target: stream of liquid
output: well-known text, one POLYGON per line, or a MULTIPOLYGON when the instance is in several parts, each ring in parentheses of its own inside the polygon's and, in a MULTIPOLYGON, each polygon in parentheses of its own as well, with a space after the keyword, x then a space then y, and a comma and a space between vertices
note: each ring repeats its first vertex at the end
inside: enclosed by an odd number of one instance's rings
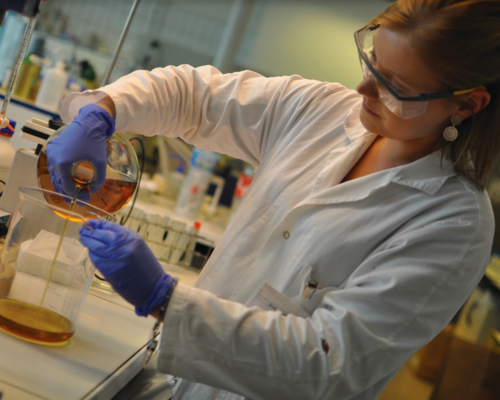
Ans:
MULTIPOLYGON (((49 272, 41 301, 39 306, 42 306, 46 296, 49 285, 51 283, 51 279, 57 260, 60 251, 66 232, 70 219, 69 214, 65 220, 63 228, 55 253, 49 272)), ((71 214, 73 210, 76 203, 77 196, 80 191, 82 187, 81 185, 76 185, 76 189, 68 210, 71 214)))

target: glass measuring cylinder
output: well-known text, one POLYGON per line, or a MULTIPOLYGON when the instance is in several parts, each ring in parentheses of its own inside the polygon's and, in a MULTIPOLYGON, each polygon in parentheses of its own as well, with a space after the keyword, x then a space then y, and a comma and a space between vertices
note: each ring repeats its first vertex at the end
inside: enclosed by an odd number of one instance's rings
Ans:
MULTIPOLYGON (((132 197, 136 189, 138 180, 138 162, 136 153, 129 141, 125 136, 116 133, 106 140, 107 158, 106 176, 105 181, 98 192, 92 194, 89 188, 85 187, 81 189, 87 191, 91 198, 85 203, 75 205, 74 211, 78 213, 82 211, 81 208, 89 204, 102 210, 109 213, 114 214, 126 205, 132 197)), ((49 173, 46 150, 52 140, 56 138, 67 126, 64 126, 51 135, 41 150, 37 167, 37 176, 40 187, 51 192, 55 192, 49 173)), ((70 205, 57 196, 49 196, 47 199, 48 202, 64 209, 69 209, 70 205)), ((79 168, 76 172, 81 173, 82 176, 91 174, 93 166, 89 161, 82 161, 79 168)), ((75 179, 75 168, 72 172, 75 179)))
POLYGON ((88 254, 88 250, 79 242, 79 230, 87 220, 96 218, 114 220, 113 216, 90 205, 79 202, 80 212, 70 212, 47 202, 47 198, 59 197, 60 201, 69 204, 73 201, 70 197, 35 188, 20 187, 20 200, 9 222, 9 229, 0 263, 0 329, 19 338, 42 344, 57 344, 64 343, 75 333, 75 324, 95 271, 88 254))

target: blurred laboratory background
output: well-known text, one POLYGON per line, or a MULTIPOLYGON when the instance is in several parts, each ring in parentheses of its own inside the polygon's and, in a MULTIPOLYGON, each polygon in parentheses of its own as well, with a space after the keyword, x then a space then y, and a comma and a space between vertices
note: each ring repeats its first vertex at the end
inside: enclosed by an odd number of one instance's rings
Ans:
MULTIPOLYGON (((244 69, 251 69, 267 75, 299 74, 307 78, 340 82, 353 89, 361 77, 352 33, 390 4, 388 0, 357 0, 353 1, 333 0, 292 1, 278 0, 267 1, 263 0, 236 2, 229 0, 204 1, 200 0, 142 0, 138 6, 112 75, 111 81, 134 70, 186 63, 195 66, 218 63, 227 72, 244 69), (222 62, 220 57, 221 48, 227 40, 224 35, 233 14, 238 11, 244 15, 239 15, 238 24, 231 32, 231 40, 235 40, 233 52, 222 62)), ((133 0, 50 0, 41 4, 30 51, 53 62, 64 61, 72 79, 81 78, 91 85, 92 79, 99 84, 105 71, 133 4, 133 0), (85 69, 81 64, 91 65, 85 69), (90 66, 96 75, 90 72, 90 66)), ((0 42, 0 77, 9 67, 8 47, 17 48, 9 33, 9 43, 0 42)), ((12 13, 5 21, 4 30, 17 30, 22 32, 20 15, 12 13)))
MULTIPOLYGON (((19 112, 25 107, 30 115, 14 114, 16 120, 25 120, 34 115, 57 117, 60 100, 70 92, 97 88, 137 69, 151 69, 168 65, 189 64, 195 66, 210 64, 225 72, 250 69, 267 76, 298 74, 311 79, 339 82, 354 89, 362 76, 352 34, 391 3, 386 0, 327 1, 321 0, 308 1, 218 0, 212 1, 188 0, 49 0, 41 3, 33 35, 16 86, 10 112, 19 112), (117 54, 118 42, 122 45, 117 54)), ((167 144, 156 138, 142 138, 143 146, 136 149, 144 159, 144 174, 141 184, 141 194, 158 193, 174 200, 187 170, 191 150, 177 141, 167 144), (162 173, 169 179, 157 179, 162 173), (162 154, 169 159, 162 163, 162 154)), ((227 223, 240 198, 234 195, 241 174, 247 177, 247 184, 253 173, 252 167, 221 155, 214 174, 221 177, 224 190, 217 192, 217 182, 211 183, 208 194, 220 194, 218 214, 228 214, 220 220, 223 226, 227 223)), ((28 19, 18 13, 8 12, 0 30, 0 78, 4 90, 28 19)), ((15 149, 33 146, 16 132, 11 141, 15 149)))

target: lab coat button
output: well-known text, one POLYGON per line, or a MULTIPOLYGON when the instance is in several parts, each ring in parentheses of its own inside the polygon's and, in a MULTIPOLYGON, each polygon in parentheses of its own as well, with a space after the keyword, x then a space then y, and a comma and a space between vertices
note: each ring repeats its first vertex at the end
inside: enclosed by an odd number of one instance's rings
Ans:
POLYGON ((290 232, 289 231, 285 231, 283 232, 283 236, 285 239, 289 239, 290 235, 290 232))

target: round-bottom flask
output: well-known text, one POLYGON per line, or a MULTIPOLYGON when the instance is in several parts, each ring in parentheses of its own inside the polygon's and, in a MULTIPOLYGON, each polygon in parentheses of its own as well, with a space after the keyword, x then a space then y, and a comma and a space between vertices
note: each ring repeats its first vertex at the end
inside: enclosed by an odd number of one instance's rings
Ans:
MULTIPOLYGON (((129 140, 121 134, 116 133, 106 140, 107 156, 107 164, 105 181, 98 192, 92 194, 88 188, 81 189, 89 191, 90 199, 85 204, 76 204, 74 211, 78 213, 88 204, 109 213, 114 214, 125 206, 132 197, 137 187, 138 181, 138 163, 137 156, 129 140)), ((46 150, 50 144, 67 126, 63 126, 51 135, 42 148, 39 156, 37 168, 37 174, 39 185, 42 189, 55 192, 49 172, 46 150)), ((49 203, 68 210, 70 205, 59 197, 50 195, 47 199, 49 203)))

